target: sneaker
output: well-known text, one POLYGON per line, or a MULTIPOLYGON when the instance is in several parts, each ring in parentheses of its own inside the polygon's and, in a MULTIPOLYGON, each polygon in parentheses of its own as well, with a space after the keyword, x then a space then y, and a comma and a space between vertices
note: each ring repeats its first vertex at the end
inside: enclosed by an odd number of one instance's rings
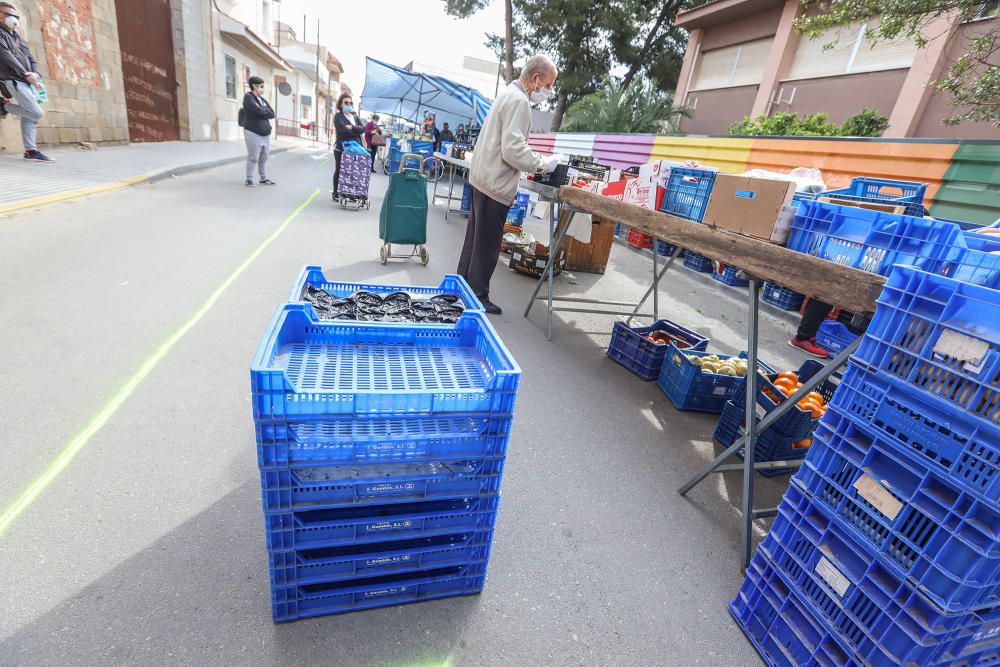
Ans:
POLYGON ((502 314, 502 308, 487 299, 483 304, 484 309, 487 314, 500 315, 502 314))
POLYGON ((245 186, 248 187, 253 187, 253 182, 251 179, 247 179, 245 182, 245 186))
POLYGON ((815 338, 808 340, 800 340, 794 336, 787 342, 790 346, 801 350, 813 356, 821 358, 826 358, 829 356, 829 352, 815 343, 815 338))
POLYGON ((46 162, 50 163, 56 161, 37 150, 28 150, 24 152, 24 159, 33 161, 42 162, 46 162))
POLYGON ((260 184, 265 185, 276 185, 276 183, 275 182, 265 178, 265 179, 259 181, 260 184))

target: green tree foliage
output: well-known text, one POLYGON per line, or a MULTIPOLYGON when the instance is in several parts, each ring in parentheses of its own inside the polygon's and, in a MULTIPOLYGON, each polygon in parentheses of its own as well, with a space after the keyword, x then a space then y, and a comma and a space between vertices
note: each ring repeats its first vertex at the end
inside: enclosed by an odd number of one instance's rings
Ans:
POLYGON ((658 133, 675 131, 677 122, 682 116, 690 117, 689 109, 674 109, 672 94, 661 91, 644 75, 638 75, 631 85, 624 89, 615 81, 606 78, 602 89, 587 95, 570 106, 567 112, 565 121, 561 129, 568 132, 658 133))
MULTIPOLYGON (((872 44, 901 37, 907 38, 924 47, 931 39, 946 39, 928 28, 939 19, 946 18, 958 23, 965 23, 984 17, 997 8, 994 0, 875 0, 803 0, 804 8, 812 11, 796 21, 796 28, 809 37, 816 38, 832 27, 848 25, 860 21, 870 22, 866 36, 872 44)), ((966 53, 952 64, 937 85, 938 89, 950 94, 954 107, 952 115, 943 121, 947 124, 957 124, 963 121, 984 121, 1000 127, 1000 21, 984 25, 987 33, 967 40, 962 46, 966 53)))
POLYGON ((888 118, 879 115, 877 110, 865 108, 861 112, 848 118, 841 127, 829 121, 828 115, 824 113, 800 116, 793 113, 777 113, 752 119, 747 115, 742 121, 732 124, 729 128, 729 134, 739 136, 835 136, 878 137, 888 126, 888 118))

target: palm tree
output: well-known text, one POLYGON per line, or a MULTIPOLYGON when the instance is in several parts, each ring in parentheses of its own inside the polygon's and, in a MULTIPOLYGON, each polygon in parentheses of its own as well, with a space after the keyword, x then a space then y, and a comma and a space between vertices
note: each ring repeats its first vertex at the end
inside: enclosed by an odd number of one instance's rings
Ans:
POLYGON ((566 118, 561 127, 561 132, 672 133, 677 131, 677 125, 682 117, 691 117, 691 110, 685 107, 673 108, 673 96, 656 88, 648 78, 640 75, 624 90, 612 80, 606 79, 603 89, 589 95, 571 105, 566 114, 566 118))

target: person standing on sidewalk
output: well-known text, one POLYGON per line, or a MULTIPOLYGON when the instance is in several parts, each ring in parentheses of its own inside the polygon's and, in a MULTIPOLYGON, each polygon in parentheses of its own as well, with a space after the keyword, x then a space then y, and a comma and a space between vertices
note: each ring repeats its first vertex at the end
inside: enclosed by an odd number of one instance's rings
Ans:
POLYGON ((544 158, 532 152, 528 144, 531 121, 531 103, 539 104, 548 98, 557 75, 556 67, 550 59, 537 54, 527 61, 519 79, 508 85, 493 104, 481 130, 472 159, 469 179, 472 187, 472 200, 468 218, 466 235, 457 272, 464 277, 489 314, 501 314, 502 309, 489 300, 490 281, 498 260, 503 228, 508 212, 516 197, 521 172, 552 172, 558 162, 558 157, 544 158))
POLYGON ((371 156, 371 172, 376 173, 374 164, 378 147, 375 141, 380 141, 380 145, 384 145, 384 141, 375 137, 381 137, 382 133, 378 123, 381 117, 377 114, 374 114, 369 122, 364 125, 364 137, 371 156))
POLYGON ((251 90, 244 95, 242 111, 244 134, 247 149, 246 176, 245 185, 252 188, 255 166, 259 174, 259 183, 263 185, 276 185, 266 176, 266 167, 269 156, 271 129, 270 119, 275 118, 275 113, 263 96, 264 82, 261 77, 251 76, 248 82, 251 90))
POLYGON ((789 345, 819 358, 825 358, 829 356, 829 352, 816 343, 816 335, 820 326, 833 309, 832 305, 811 298, 806 305, 796 333, 789 341, 789 345))
POLYGON ((41 78, 37 71, 37 63, 32 55, 28 44, 17 31, 20 24, 20 18, 14 6, 6 2, 0 2, 0 84, 7 92, 0 90, 0 119, 9 113, 20 118, 22 138, 25 151, 24 158, 29 161, 50 163, 55 161, 37 150, 36 140, 38 123, 43 118, 44 113, 37 101, 35 86, 41 86, 41 78), (5 104, 3 100, 8 94, 17 104, 5 104))

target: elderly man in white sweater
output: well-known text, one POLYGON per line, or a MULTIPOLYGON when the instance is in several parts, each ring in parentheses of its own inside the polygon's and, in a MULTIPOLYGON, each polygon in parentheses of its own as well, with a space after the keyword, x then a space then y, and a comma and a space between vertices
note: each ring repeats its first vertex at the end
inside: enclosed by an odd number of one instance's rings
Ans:
POLYGON ((528 144, 531 121, 530 105, 541 103, 548 98, 557 75, 556 67, 549 58, 537 54, 527 61, 519 79, 508 85, 495 101, 483 125, 475 146, 469 178, 473 190, 466 235, 457 272, 464 277, 489 314, 501 314, 501 308, 489 299, 490 281, 497 263, 505 218, 516 197, 518 184, 522 172, 543 173, 551 172, 557 163, 556 158, 546 158, 533 153, 528 144))

